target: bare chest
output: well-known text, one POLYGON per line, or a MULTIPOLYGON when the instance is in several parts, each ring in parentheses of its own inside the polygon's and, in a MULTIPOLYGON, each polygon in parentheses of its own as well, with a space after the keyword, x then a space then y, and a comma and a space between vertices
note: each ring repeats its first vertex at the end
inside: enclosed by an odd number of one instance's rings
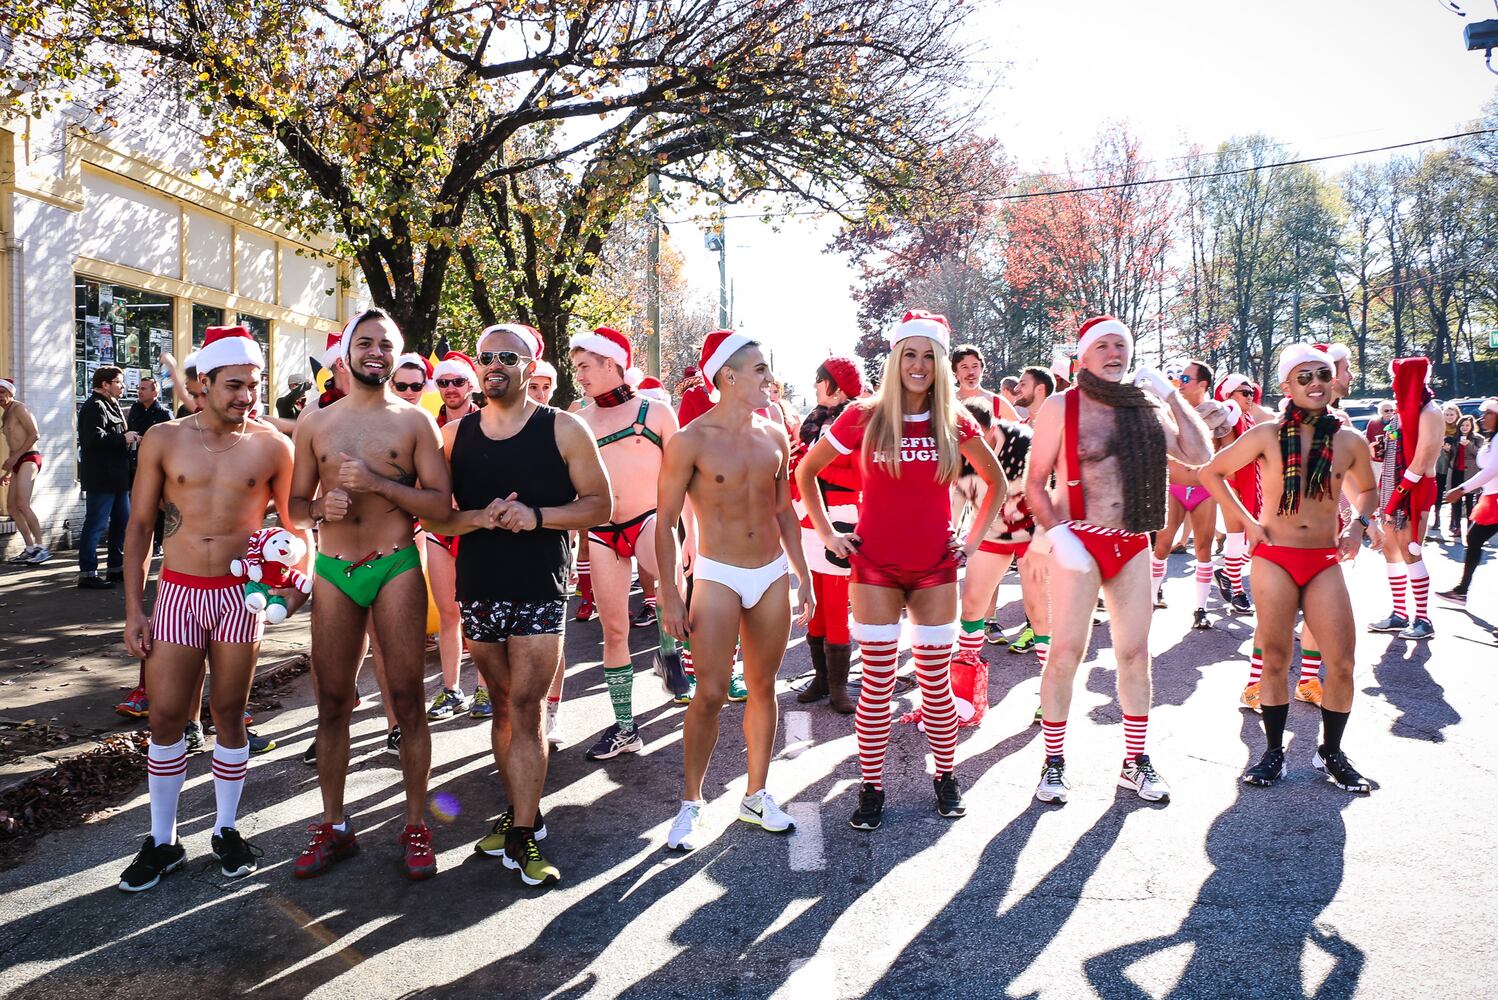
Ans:
POLYGON ((691 483, 694 502, 710 497, 721 498, 774 497, 785 458, 782 448, 765 434, 720 435, 709 441, 699 454, 691 483))
POLYGON ((1077 456, 1083 464, 1100 462, 1113 457, 1115 452, 1114 439, 1116 428, 1116 418, 1112 408, 1092 403, 1084 398, 1078 415, 1077 444, 1077 456))
POLYGON ((213 451, 202 445, 195 435, 178 430, 162 463, 164 498, 184 508, 206 504, 215 509, 224 510, 236 507, 243 502, 262 510, 270 495, 271 483, 276 471, 276 456, 268 441, 257 435, 245 437, 221 451, 213 451))
POLYGON ((336 482, 344 456, 363 460, 373 471, 384 477, 410 485, 415 483, 414 442, 412 435, 375 416, 365 420, 341 420, 321 428, 314 444, 323 480, 336 482))

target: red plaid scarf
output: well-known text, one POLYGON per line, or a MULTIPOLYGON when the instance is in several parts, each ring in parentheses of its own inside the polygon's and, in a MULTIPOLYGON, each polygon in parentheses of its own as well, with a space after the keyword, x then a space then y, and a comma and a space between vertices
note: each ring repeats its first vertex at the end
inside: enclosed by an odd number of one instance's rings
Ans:
POLYGON ((1279 426, 1279 438, 1283 468, 1283 491, 1278 511, 1281 515, 1298 513, 1303 495, 1315 499, 1330 499, 1332 495, 1331 476, 1334 453, 1334 437, 1340 427, 1339 420, 1327 410, 1309 411, 1289 404, 1279 426), (1300 427, 1309 423, 1314 427, 1309 459, 1309 469, 1305 470, 1300 444, 1300 427), (1302 489, 1302 477, 1306 483, 1302 489))

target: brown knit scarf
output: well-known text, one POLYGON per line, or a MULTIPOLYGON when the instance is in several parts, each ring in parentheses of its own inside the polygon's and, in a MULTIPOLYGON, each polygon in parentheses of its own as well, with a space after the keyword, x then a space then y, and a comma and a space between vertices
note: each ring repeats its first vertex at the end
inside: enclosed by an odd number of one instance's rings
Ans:
POLYGON ((1110 449, 1117 458, 1122 480, 1125 530, 1136 532, 1156 531, 1164 527, 1167 507, 1168 479, 1165 434, 1157 415, 1154 398, 1138 387, 1102 379, 1082 369, 1077 375, 1077 386, 1093 401, 1115 408, 1115 430, 1110 449))

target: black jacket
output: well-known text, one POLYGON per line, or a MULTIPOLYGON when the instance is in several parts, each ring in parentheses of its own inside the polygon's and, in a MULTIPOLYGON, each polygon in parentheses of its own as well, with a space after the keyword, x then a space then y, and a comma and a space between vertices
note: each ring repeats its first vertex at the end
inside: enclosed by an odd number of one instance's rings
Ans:
POLYGON ((126 422, 117 401, 95 391, 80 409, 78 420, 78 434, 80 454, 79 479, 82 489, 87 492, 127 492, 130 488, 129 449, 125 440, 126 422))
POLYGON ((166 408, 158 398, 151 406, 147 407, 141 405, 138 401, 132 404, 126 416, 126 422, 128 429, 142 435, 149 429, 157 424, 167 422, 173 419, 171 412, 166 408))

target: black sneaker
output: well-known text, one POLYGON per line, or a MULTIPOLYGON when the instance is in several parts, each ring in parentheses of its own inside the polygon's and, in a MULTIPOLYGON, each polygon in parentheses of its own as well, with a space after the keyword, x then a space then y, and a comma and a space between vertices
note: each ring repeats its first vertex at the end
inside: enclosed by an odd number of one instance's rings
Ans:
POLYGON ((387 734, 387 738, 385 744, 385 752, 399 757, 402 736, 400 726, 396 724, 387 734))
POLYGON ((263 851, 243 838, 236 829, 225 827, 211 838, 212 852, 220 862, 223 875, 230 878, 244 877, 254 872, 258 866, 258 859, 263 856, 263 851))
POLYGON ((631 627, 640 628, 651 626, 657 623, 657 613, 655 608, 650 605, 643 605, 638 613, 632 616, 630 620, 631 627))
POLYGON ((863 783, 860 790, 858 806, 850 819, 850 826, 859 830, 870 831, 878 829, 881 824, 885 798, 885 792, 869 783, 863 783))
POLYGON ((616 722, 603 732, 599 739, 585 754, 589 759, 598 760, 611 759, 625 753, 637 753, 643 750, 644 745, 636 727, 623 729, 616 722))
POLYGON ((1218 590, 1221 600, 1226 603, 1231 602, 1233 595, 1233 590, 1230 579, 1224 569, 1218 568, 1213 570, 1213 580, 1218 590))
POLYGON ((96 574, 80 574, 77 580, 76 586, 80 589, 111 589, 114 585, 112 582, 96 574))
POLYGON ((139 892, 153 888, 161 878, 182 866, 185 861, 185 850, 179 842, 158 847, 151 837, 147 836, 139 853, 123 874, 118 886, 124 892, 139 892))
POLYGON ((1253 614, 1254 608, 1251 600, 1246 592, 1238 592, 1233 595, 1229 603, 1234 614, 1241 615, 1248 615, 1253 614))
POLYGON ((275 749, 277 745, 273 739, 257 735, 254 731, 247 729, 248 745, 252 755, 257 755, 269 752, 275 749))
POLYGON ((1192 629, 1199 630, 1212 629, 1212 624, 1205 609, 1199 608, 1194 611, 1192 629))
POLYGON ((1400 632, 1409 627, 1410 621, 1406 616, 1392 612, 1385 618, 1369 624, 1368 630, 1378 632, 1400 632))
POLYGON ((1285 776, 1287 770, 1284 751, 1280 748, 1268 748, 1258 763, 1244 772, 1241 780, 1246 784, 1261 787, 1268 787, 1285 776))
POLYGON ((1154 601, 1154 607, 1157 609, 1164 609, 1168 607, 1163 592, 1163 585, 1157 589, 1154 601))
POLYGON ((933 781, 936 801, 936 811, 945 818, 957 818, 965 816, 965 806, 954 773, 950 771, 937 775, 933 781))
POLYGON ((202 724, 196 720, 187 723, 184 732, 185 751, 189 754, 196 754, 204 752, 206 748, 202 724))
POLYGON ((1316 769, 1325 773, 1332 782, 1345 791, 1356 793, 1371 793, 1371 783, 1355 769, 1352 763, 1341 750, 1329 752, 1319 745, 1313 759, 1313 765, 1316 769))
POLYGON ((1459 588, 1453 588, 1446 591, 1437 592, 1436 596, 1449 603, 1460 606, 1465 606, 1467 602, 1467 595, 1466 591, 1459 588))
POLYGON ((301 758, 303 763, 310 766, 315 766, 317 759, 317 751, 315 738, 309 742, 301 758))

